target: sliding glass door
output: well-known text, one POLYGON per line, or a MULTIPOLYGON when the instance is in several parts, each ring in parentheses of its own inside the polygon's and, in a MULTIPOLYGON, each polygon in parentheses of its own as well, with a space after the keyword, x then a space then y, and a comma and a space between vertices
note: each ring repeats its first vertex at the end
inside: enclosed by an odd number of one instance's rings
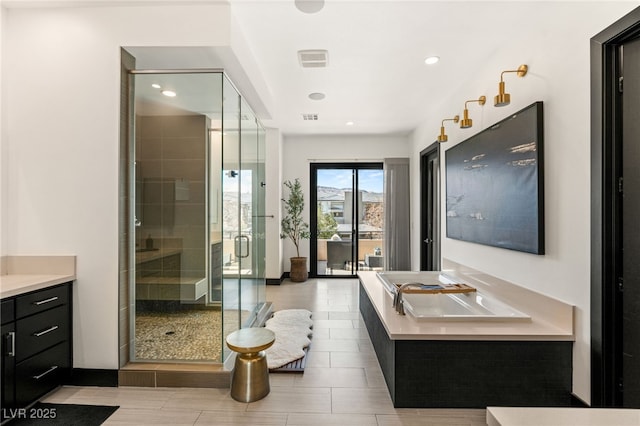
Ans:
POLYGON ((383 270, 384 256, 383 249, 384 235, 383 174, 382 163, 312 163, 311 168, 311 234, 311 276, 354 276, 358 270, 383 270))

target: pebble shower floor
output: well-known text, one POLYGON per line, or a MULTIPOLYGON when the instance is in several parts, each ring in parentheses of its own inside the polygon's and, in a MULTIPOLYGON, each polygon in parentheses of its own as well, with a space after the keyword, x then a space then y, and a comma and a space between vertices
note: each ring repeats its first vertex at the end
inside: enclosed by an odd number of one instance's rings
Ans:
POLYGON ((171 313, 163 312, 152 312, 136 313, 136 336, 135 340, 137 360, 204 361, 211 361, 220 362, 221 357, 222 313, 218 310, 192 310, 171 313))

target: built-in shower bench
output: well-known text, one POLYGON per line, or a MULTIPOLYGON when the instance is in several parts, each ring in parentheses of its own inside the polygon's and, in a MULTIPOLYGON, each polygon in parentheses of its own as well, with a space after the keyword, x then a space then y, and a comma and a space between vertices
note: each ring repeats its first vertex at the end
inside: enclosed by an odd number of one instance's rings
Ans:
POLYGON ((207 280, 203 276, 189 277, 182 276, 181 265, 182 250, 178 248, 159 248, 148 250, 136 251, 136 300, 171 301, 194 301, 199 299, 207 293, 207 280))
POLYGON ((136 300, 178 300, 185 301, 187 300, 194 301, 199 299, 207 293, 207 281, 205 277, 177 277, 155 276, 149 276, 136 279, 136 300))

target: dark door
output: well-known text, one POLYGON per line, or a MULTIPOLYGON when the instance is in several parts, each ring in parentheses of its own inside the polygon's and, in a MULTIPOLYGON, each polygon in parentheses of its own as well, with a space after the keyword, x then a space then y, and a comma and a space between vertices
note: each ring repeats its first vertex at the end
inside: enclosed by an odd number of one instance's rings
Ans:
POLYGON ((623 381, 622 391, 624 407, 640 407, 640 260, 640 235, 637 231, 637 225, 640 220, 640 40, 634 40, 622 46, 622 152, 622 171, 623 181, 620 185, 622 189, 622 267, 623 274, 622 311, 622 357, 623 381))
POLYGON ((421 247, 420 251, 421 261, 421 265, 420 269, 424 271, 440 270, 440 208, 439 195, 440 179, 439 156, 439 144, 436 143, 421 152, 421 247))
POLYGON ((640 60, 638 40, 640 36, 640 8, 637 8, 596 35, 591 40, 591 226, 591 313, 591 407, 629 407, 640 408, 640 358, 639 319, 640 282, 638 275, 640 247, 640 235, 637 230, 638 214, 640 210, 640 161, 639 138, 640 108, 640 60))

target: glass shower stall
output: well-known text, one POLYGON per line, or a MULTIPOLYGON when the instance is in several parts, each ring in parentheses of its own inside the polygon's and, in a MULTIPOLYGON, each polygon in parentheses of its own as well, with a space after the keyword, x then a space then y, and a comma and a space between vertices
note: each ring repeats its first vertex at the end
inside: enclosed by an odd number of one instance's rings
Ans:
POLYGON ((229 353, 224 342, 225 336, 238 329, 254 325, 260 311, 265 305, 265 245, 264 130, 254 113, 224 73, 218 70, 154 71, 135 70, 130 76, 130 91, 133 110, 130 155, 132 162, 130 201, 133 226, 129 246, 131 254, 130 291, 130 332, 133 337, 130 352, 130 361, 161 362, 223 362, 229 353))

